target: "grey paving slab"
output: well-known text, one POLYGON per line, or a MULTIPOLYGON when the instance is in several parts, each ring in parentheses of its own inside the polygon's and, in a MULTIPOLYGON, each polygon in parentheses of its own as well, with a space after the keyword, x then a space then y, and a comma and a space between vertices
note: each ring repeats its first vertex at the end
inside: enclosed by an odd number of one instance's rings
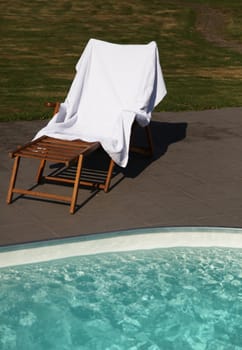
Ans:
MULTIPOLYGON (((220 110, 211 110, 200 112, 154 113, 151 125, 155 148, 153 160, 132 155, 126 169, 116 169, 118 174, 112 181, 111 191, 106 194, 101 191, 94 192, 89 189, 79 188, 78 209, 74 215, 69 215, 69 205, 49 201, 26 198, 19 198, 9 205, 5 201, 13 162, 8 156, 8 152, 17 146, 29 141, 47 121, 41 121, 0 123, 0 245, 42 240, 134 228, 160 226, 213 226, 242 227, 242 108, 229 108, 220 110)), ((36 169, 36 162, 27 160, 19 173, 19 184, 32 187, 36 169)), ((71 193, 69 187, 48 185, 48 190, 60 193, 71 193)))

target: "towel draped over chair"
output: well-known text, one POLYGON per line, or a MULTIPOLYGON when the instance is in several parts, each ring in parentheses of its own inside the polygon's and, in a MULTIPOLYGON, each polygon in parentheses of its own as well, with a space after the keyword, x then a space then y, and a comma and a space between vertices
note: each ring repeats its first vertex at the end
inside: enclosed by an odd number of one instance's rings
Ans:
POLYGON ((135 119, 142 126, 148 125, 151 118, 151 113, 156 105, 166 96, 166 89, 160 64, 158 51, 156 43, 152 42, 146 45, 123 45, 110 43, 94 39, 90 39, 76 66, 76 74, 66 98, 59 110, 45 127, 38 132, 34 139, 38 138, 44 135, 65 140, 74 140, 79 139, 90 142, 99 142, 115 163, 122 167, 127 166, 128 158, 131 128, 135 119))

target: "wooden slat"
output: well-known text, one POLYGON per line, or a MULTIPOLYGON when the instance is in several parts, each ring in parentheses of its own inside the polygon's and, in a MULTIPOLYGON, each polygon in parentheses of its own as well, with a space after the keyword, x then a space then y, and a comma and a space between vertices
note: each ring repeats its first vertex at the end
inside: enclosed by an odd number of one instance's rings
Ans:
POLYGON ((10 154, 11 157, 19 156, 27 158, 44 159, 50 161, 62 162, 68 165, 72 162, 77 159, 80 154, 86 155, 96 149, 101 145, 97 142, 87 142, 79 140, 70 141, 57 139, 44 136, 37 140, 31 142, 19 148, 10 154))
POLYGON ((72 198, 72 197, 67 196, 63 196, 54 194, 47 193, 45 192, 41 192, 29 190, 20 189, 16 188, 14 188, 12 192, 15 193, 28 195, 36 197, 41 197, 54 200, 59 200, 69 202, 71 202, 72 198))
POLYGON ((145 148, 132 146, 131 148, 130 146, 130 151, 136 153, 146 156, 151 156, 152 154, 152 150, 151 152, 150 148, 145 148))
POLYGON ((15 157, 16 154, 23 149, 24 149, 30 145, 32 145, 38 142, 46 136, 44 136, 40 138, 35 140, 36 141, 32 141, 22 146, 16 147, 18 148, 13 151, 9 153, 9 155, 11 158, 15 157))
MULTIPOLYGON (((75 179, 66 178, 51 176, 45 176, 45 179, 51 181, 57 182, 70 184, 74 184, 75 183, 75 179)), ((102 189, 104 189, 105 185, 102 183, 96 182, 98 181, 92 182, 93 181, 80 180, 79 183, 81 185, 92 187, 96 187, 102 189)))

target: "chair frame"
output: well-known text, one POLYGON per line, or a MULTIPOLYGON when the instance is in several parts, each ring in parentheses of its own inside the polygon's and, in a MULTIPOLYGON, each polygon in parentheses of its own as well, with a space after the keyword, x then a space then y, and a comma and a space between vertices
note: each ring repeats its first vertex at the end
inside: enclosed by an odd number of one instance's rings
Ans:
MULTIPOLYGON (((7 197, 7 204, 11 204, 14 193, 53 200, 62 201, 70 203, 70 214, 74 214, 80 185, 90 186, 99 189, 103 189, 105 193, 109 191, 112 175, 115 164, 111 158, 104 183, 100 183, 80 180, 83 167, 83 159, 101 147, 100 142, 87 142, 80 140, 69 141, 65 140, 61 140, 45 136, 43 136, 18 148, 9 154, 10 158, 14 158, 14 162, 12 170, 7 197), (35 191, 31 189, 24 189, 15 187, 17 176, 21 158, 27 158, 36 159, 40 161, 36 177, 36 184, 40 184, 42 179, 57 182, 73 185, 72 196, 65 196, 43 192, 35 191), (68 168, 73 164, 77 164, 75 179, 51 175, 43 176, 44 169, 47 161, 63 163, 68 168)), ((132 146, 130 150, 144 155, 153 156, 153 146, 151 133, 149 125, 145 129, 148 143, 148 147, 144 148, 132 146)), ((60 104, 59 102, 52 103, 48 102, 45 106, 54 108, 54 115, 58 112, 60 104)), ((133 123, 133 128, 135 127, 137 123, 133 123)))

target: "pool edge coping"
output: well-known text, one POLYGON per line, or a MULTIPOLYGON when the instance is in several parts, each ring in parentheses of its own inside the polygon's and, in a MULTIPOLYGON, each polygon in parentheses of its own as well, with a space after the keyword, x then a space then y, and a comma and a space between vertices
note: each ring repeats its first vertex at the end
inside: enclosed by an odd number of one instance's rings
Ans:
POLYGON ((82 255, 91 255, 104 253, 161 248, 184 247, 215 247, 242 248, 242 228, 216 227, 157 227, 134 229, 87 235, 37 242, 5 246, 0 247, 0 268, 11 266, 41 262, 82 255))

